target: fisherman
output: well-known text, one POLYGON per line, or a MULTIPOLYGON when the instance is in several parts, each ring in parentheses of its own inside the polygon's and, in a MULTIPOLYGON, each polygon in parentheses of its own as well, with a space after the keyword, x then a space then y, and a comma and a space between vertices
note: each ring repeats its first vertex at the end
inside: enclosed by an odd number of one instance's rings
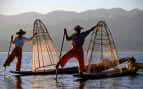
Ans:
POLYGON ((14 47, 11 53, 9 53, 11 54, 7 56, 6 60, 3 65, 4 69, 5 70, 6 70, 6 66, 9 66, 12 61, 13 61, 15 57, 17 58, 16 63, 16 71, 19 72, 20 72, 21 65, 22 55, 22 49, 24 45, 25 42, 28 42, 32 40, 36 34, 35 33, 32 37, 28 38, 22 36, 27 33, 21 29, 16 33, 17 37, 16 36, 15 40, 13 40, 13 36, 11 36, 11 43, 12 43, 14 47))
POLYGON ((57 64, 56 67, 56 68, 60 67, 58 66, 61 65, 61 67, 65 67, 64 66, 70 58, 75 57, 77 59, 79 68, 77 69, 79 69, 79 73, 82 74, 84 69, 84 54, 83 47, 82 47, 84 43, 85 39, 89 33, 95 29, 96 27, 97 29, 98 23, 97 25, 86 31, 82 32, 80 31, 84 28, 79 25, 77 25, 72 29, 76 32, 70 36, 68 36, 66 28, 64 29, 64 33, 66 37, 67 42, 68 41, 72 41, 72 48, 62 57, 61 58, 57 64))
POLYGON ((127 63, 126 68, 130 71, 137 71, 139 69, 143 69, 143 63, 136 62, 136 60, 133 56, 129 58, 128 59, 128 65, 127 63))

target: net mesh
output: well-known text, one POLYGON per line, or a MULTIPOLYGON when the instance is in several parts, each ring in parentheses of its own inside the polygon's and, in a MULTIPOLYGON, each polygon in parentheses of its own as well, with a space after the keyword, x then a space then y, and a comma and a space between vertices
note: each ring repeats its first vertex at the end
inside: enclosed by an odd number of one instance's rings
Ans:
POLYGON ((90 73, 93 72, 97 72, 95 71, 90 71, 92 70, 96 70, 97 67, 92 66, 95 64, 98 64, 98 66, 106 67, 110 68, 108 67, 115 67, 115 65, 119 65, 118 67, 120 67, 119 63, 118 62, 117 60, 119 59, 117 53, 114 41, 112 37, 112 35, 109 28, 108 28, 107 24, 103 21, 99 21, 98 24, 98 26, 96 30, 94 30, 94 32, 92 34, 90 43, 89 47, 87 51, 86 61, 85 63, 87 67, 86 72, 90 73))
POLYGON ((38 34, 34 37, 33 41, 32 52, 32 71, 45 70, 50 69, 54 69, 57 62, 59 58, 59 56, 58 51, 57 51, 55 46, 50 36, 46 27, 42 22, 42 21, 38 19, 34 22, 33 33, 33 34, 37 33, 38 34))

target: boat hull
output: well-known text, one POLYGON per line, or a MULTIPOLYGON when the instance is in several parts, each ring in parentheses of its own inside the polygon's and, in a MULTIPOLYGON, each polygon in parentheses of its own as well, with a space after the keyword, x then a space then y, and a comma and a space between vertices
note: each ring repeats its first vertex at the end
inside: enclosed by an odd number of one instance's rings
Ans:
POLYGON ((94 79, 107 78, 116 77, 123 76, 132 75, 136 75, 137 73, 133 71, 129 71, 125 68, 123 68, 121 73, 119 69, 116 69, 104 72, 99 72, 92 74, 82 73, 84 74, 76 74, 72 76, 77 77, 84 79, 94 79))
MULTIPOLYGON (((56 73, 56 69, 49 69, 47 70, 30 71, 19 71, 21 72, 13 71, 9 71, 12 73, 22 75, 43 75, 47 74, 45 75, 51 74, 55 74, 56 73)), ((59 68, 57 71, 58 74, 71 74, 78 73, 78 67, 70 67, 68 68, 59 68)), ((99 66, 99 64, 92 64, 92 66, 94 70, 94 71, 99 72, 101 72, 107 69, 113 68, 114 67, 118 65, 114 65, 111 67, 99 66)), ((120 65, 121 64, 127 61, 127 58, 121 58, 119 61, 120 65)), ((86 66, 85 68, 87 68, 86 66)))

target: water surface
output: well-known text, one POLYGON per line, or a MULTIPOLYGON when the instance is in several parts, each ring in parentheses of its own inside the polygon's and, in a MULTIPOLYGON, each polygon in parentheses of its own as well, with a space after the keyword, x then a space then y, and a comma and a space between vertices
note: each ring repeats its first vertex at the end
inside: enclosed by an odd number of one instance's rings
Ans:
MULTIPOLYGON (((7 53, 5 52, 0 52, 0 89, 40 89, 38 88, 43 89, 143 89, 143 71, 139 71, 139 74, 141 75, 133 76, 128 76, 112 78, 99 79, 95 80, 85 80, 87 81, 80 80, 77 78, 67 74, 59 75, 57 80, 55 79, 55 75, 45 75, 27 76, 16 76, 8 72, 8 71, 13 70, 15 70, 15 61, 11 64, 9 68, 8 68, 5 76, 3 76, 2 67, 2 65, 7 55, 7 53)), ((32 64, 32 53, 28 52, 24 52, 26 53, 23 53, 22 66, 22 70, 31 70, 32 64)), ((119 55, 119 57, 125 57, 134 56, 137 60, 139 62, 143 62, 143 53, 141 52, 120 52, 119 55)), ((68 62, 67 67, 70 63, 70 66, 75 65, 77 65, 76 61, 73 59, 68 62)), ((121 65, 124 66, 125 64, 121 65)))

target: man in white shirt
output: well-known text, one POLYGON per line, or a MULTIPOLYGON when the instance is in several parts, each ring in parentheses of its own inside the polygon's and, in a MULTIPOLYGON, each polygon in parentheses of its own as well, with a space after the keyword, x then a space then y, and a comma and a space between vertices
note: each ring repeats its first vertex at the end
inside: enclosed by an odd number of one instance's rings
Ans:
POLYGON ((10 55, 8 55, 8 57, 6 59, 5 64, 4 62, 3 66, 5 69, 7 65, 8 67, 12 61, 13 61, 15 57, 17 58, 16 63, 16 71, 20 72, 21 65, 22 53, 22 49, 24 45, 25 42, 28 42, 32 40, 36 34, 33 35, 33 36, 29 38, 23 37, 24 33, 25 34, 27 33, 21 29, 16 33, 17 37, 16 36, 15 40, 13 40, 13 36, 11 36, 11 41, 14 47, 10 55))

